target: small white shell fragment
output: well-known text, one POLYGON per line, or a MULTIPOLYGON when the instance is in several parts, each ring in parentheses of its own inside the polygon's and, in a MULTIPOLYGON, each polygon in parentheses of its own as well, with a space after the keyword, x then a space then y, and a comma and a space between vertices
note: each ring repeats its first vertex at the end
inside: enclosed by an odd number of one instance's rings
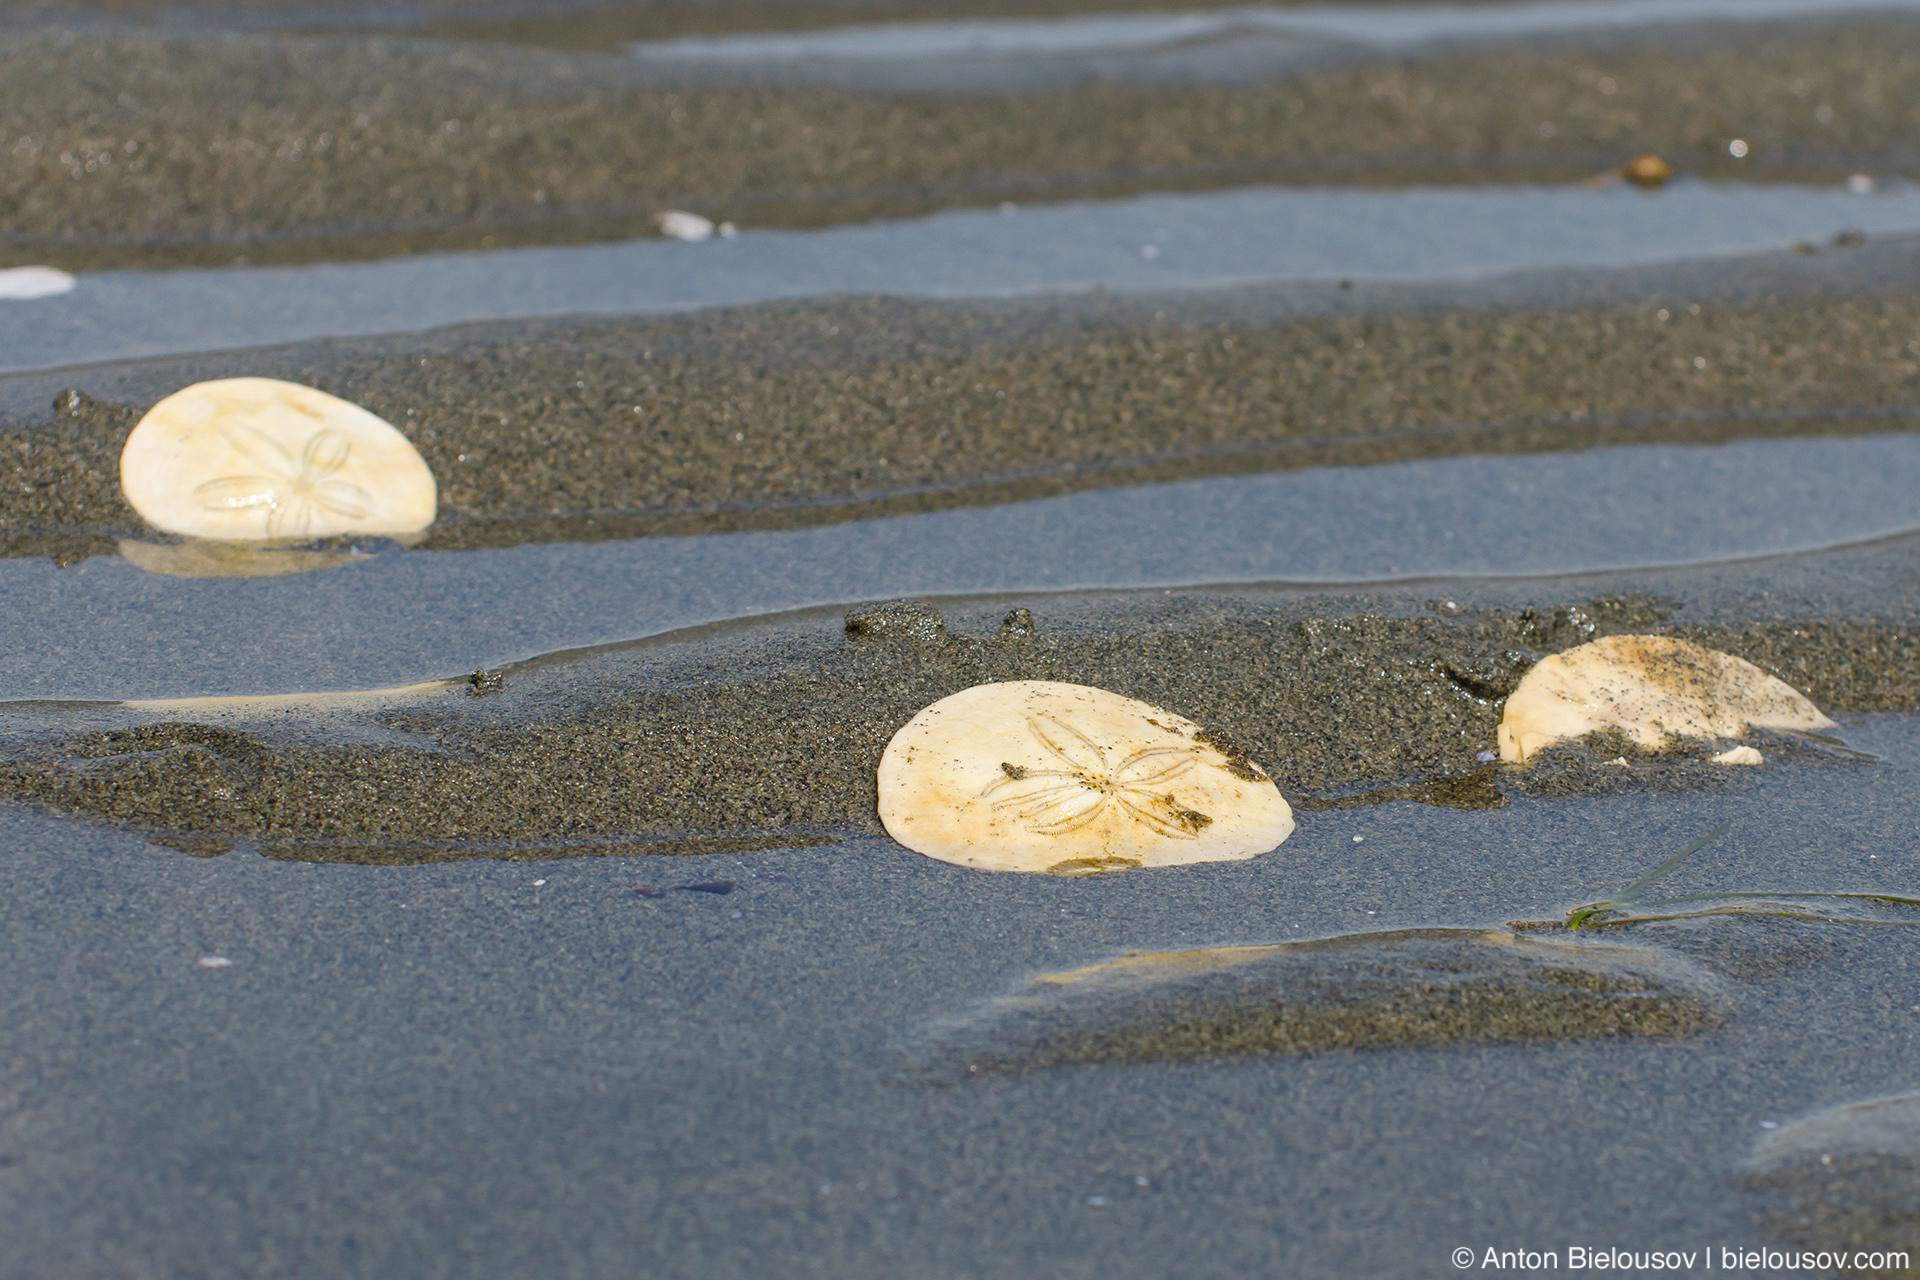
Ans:
POLYGON ((1763 754, 1756 748, 1749 745, 1740 745, 1714 755, 1710 758, 1713 762, 1731 766, 1757 766, 1764 765, 1765 761, 1763 754))
POLYGON ((411 443, 390 424, 354 404, 309 387, 271 379, 247 377, 198 383, 168 396, 153 407, 130 434, 121 456, 121 486, 133 509, 155 528, 192 537, 237 541, 296 540, 343 534, 403 534, 424 530, 437 513, 437 488, 433 475, 411 443))
POLYGON ((64 271, 44 265, 0 269, 0 300, 31 300, 59 295, 72 291, 76 285, 75 277, 64 271))
POLYGON ((1500 760, 1518 764, 1552 745, 1605 729, 1619 729, 1640 748, 1663 750, 1680 739, 1719 740, 1740 738, 1752 728, 1819 731, 1834 724, 1800 693, 1743 659, 1670 637, 1622 635, 1603 638, 1546 658, 1531 669, 1508 699, 1497 735, 1500 760))
POLYGON ((688 242, 702 242, 712 238, 716 231, 715 224, 709 219, 690 212, 674 210, 657 215, 657 223, 663 235, 678 240, 688 242))
POLYGON ((892 737, 878 768, 879 815, 888 833, 907 848, 939 860, 980 869, 1071 875, 1250 858, 1277 847, 1294 829, 1292 811, 1273 783, 1254 764, 1211 745, 1199 725, 1148 704, 1101 689, 1052 681, 1015 681, 974 686, 925 707, 892 737))

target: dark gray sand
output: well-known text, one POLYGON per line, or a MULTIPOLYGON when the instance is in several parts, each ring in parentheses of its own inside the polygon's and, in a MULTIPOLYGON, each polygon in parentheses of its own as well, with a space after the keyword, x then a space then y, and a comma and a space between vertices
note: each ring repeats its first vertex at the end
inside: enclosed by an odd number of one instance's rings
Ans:
POLYGON ((1258 86, 1094 86, 1012 95, 929 97, 797 89, 660 87, 623 59, 482 44, 348 36, 214 35, 189 38, 114 32, 21 35, 0 47, 0 266, 44 262, 69 268, 361 257, 424 249, 609 239, 651 234, 656 213, 681 207, 755 226, 804 226, 954 206, 1271 182, 1352 183, 1574 181, 1655 150, 1694 176, 1837 181, 1854 172, 1917 173, 1919 26, 1890 22, 1731 32, 1708 48, 1623 45, 1559 51, 1471 53, 1316 72, 1258 86), (1748 143, 1745 159, 1728 155, 1732 138, 1748 143))
MULTIPOLYGON (((689 834, 755 839, 876 835, 874 770, 887 739, 920 708, 974 683, 1045 678, 1106 687, 1186 715, 1253 760, 1307 810, 1412 799, 1454 808, 1502 807, 1512 794, 1742 793, 1759 773, 1705 763, 1703 750, 1651 758, 1613 740, 1564 750, 1526 772, 1486 767, 1502 700, 1537 657, 1607 633, 1657 631, 1682 635, 1760 662, 1833 712, 1920 710, 1920 646, 1905 542, 1828 556, 1807 594, 1778 561, 1609 577, 1617 592, 1603 597, 1555 595, 1543 584, 1452 584, 1350 593, 1232 590, 1036 597, 955 605, 952 618, 913 602, 818 613, 539 658, 448 682, 338 699, 225 699, 153 704, 13 703, 0 794, 171 836, 240 840, 273 858, 374 863, 708 851, 689 834)), ((1854 753, 1816 739, 1767 737, 1763 750, 1814 774, 1866 767, 1854 753)))
MULTIPOLYGON (((366 698, 0 706, 0 1280, 183 1276, 1085 1278, 1458 1274, 1455 1251, 1544 1250, 1567 1272, 1575 1249, 1727 1251, 1920 1248, 1915 790, 1920 763, 1920 561, 1911 535, 1862 546, 1559 578, 1445 579, 1368 587, 1206 586, 853 604, 536 657, 366 698), (1279 779, 1300 819, 1287 843, 1250 861, 1077 878, 979 873, 914 855, 879 834, 871 773, 887 735, 924 703, 973 682, 1025 675, 1099 683, 1190 715, 1279 779), (1759 736, 1760 769, 1586 743, 1519 772, 1485 764, 1501 700, 1532 661, 1602 633, 1676 633, 1752 657, 1836 714, 1832 736, 1759 736), (1610 902, 1638 914, 1741 912, 1568 931, 1569 912, 1610 902), (1672 854, 1719 832, 1649 890, 1630 887, 1672 854)), ((83 555, 136 526, 113 493, 117 441, 145 404, 193 377, 277 371, 365 400, 422 442, 451 495, 441 548, 809 520, 1235 469, 1902 426, 1920 401, 1912 275, 1874 244, 1667 286, 1388 306, 1368 290, 1000 309, 849 301, 642 321, 549 321, 79 370, 56 411, 45 373, 0 382, 0 519, 17 553, 83 555)), ((66 262, 152 262, 634 233, 663 202, 794 223, 1042 190, 1284 174, 1574 176, 1654 145, 1697 172, 1741 135, 1755 176, 1911 170, 1913 27, 1757 34, 1701 52, 1606 49, 1328 71, 1259 90, 1105 88, 976 100, 646 87, 611 59, 493 46, 335 38, 94 35, 0 52, 1 141, 0 217, 66 262)), ((53 631, 107 600, 74 647, 109 644, 137 687, 178 678, 168 646, 249 635, 276 673, 337 633, 249 615, 295 589, 350 622, 354 566, 256 584, 10 561, 0 595, 53 631), (169 640, 165 621, 193 607, 208 617, 169 640)), ((553 600, 609 590, 598 547, 380 553, 424 584, 398 607, 430 629, 471 568, 548 557, 553 600)), ((1798 483, 1786 476, 1687 510, 1773 509, 1798 483)), ((396 20, 512 17, 504 6, 426 2, 396 20)), ((1660 523, 1661 545, 1705 545, 1684 511, 1660 523)), ((287 20, 240 0, 213 21, 287 20)), ((103 0, 98 15, 154 17, 141 0, 103 0)))
POLYGON ((152 401, 200 379, 255 374, 305 382, 369 407, 413 439, 440 482, 441 517, 423 545, 438 549, 777 527, 1004 501, 1146 481, 1320 465, 1654 441, 1704 443, 1769 435, 1903 430, 1920 399, 1920 308, 1903 282, 1911 248, 1875 251, 1882 282, 1845 297, 1850 250, 1742 264, 1686 288, 1664 271, 1594 286, 1603 299, 1498 307, 1442 292, 1356 290, 1351 314, 1259 315, 1278 293, 1086 305, 1045 302, 976 305, 875 299, 773 305, 650 319, 518 322, 391 338, 323 342, 10 379, 0 406, 0 545, 9 554, 75 559, 112 551, 114 537, 152 537, 118 493, 118 456, 128 431, 152 401))

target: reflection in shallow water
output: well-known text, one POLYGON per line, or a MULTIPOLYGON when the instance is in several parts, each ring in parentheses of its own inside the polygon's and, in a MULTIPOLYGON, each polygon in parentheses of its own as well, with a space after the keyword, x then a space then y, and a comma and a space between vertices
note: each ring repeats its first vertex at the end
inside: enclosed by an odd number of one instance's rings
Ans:
POLYGON ((1155 49, 1204 41, 1242 40, 1263 35, 1286 36, 1397 53, 1429 44, 1645 29, 1688 23, 1768 22, 1812 16, 1920 12, 1918 0, 1702 0, 1549 0, 1543 3, 1511 3, 1268 7, 1241 5, 1210 12, 1094 15, 1053 19, 989 21, 940 21, 849 26, 813 32, 692 37, 631 45, 630 54, 650 61, 740 63, 838 59, 886 61, 967 56, 1020 57, 1155 49))
POLYGON ((1550 0, 1544 3, 1226 6, 1208 12, 1100 13, 1052 18, 899 22, 839 26, 812 31, 698 35, 626 44, 627 55, 660 74, 696 82, 737 80, 878 90, 973 92, 1040 88, 1082 80, 1186 83, 1261 82, 1297 70, 1353 60, 1454 52, 1475 46, 1616 38, 1651 39, 1668 29, 1708 24, 1738 26, 1807 19, 1920 12, 1915 0, 1741 0, 1550 0))
MULTIPOLYGON (((488 860, 513 862, 581 858, 617 858, 647 856, 701 856, 785 849, 819 848, 840 843, 838 836, 797 832, 774 836, 692 835, 645 840, 584 838, 570 841, 489 843, 484 841, 439 843, 320 841, 262 841, 256 846, 259 855, 274 861, 367 866, 408 866, 488 860)), ((194 841, 193 837, 158 835, 153 842, 176 848, 194 841)), ((182 850, 207 857, 192 847, 182 850)))
POLYGON ((147 572, 173 577, 196 578, 270 577, 304 573, 368 560, 370 555, 352 551, 324 551, 250 546, 245 544, 199 541, 176 543, 154 543, 121 538, 115 542, 125 561, 147 572))

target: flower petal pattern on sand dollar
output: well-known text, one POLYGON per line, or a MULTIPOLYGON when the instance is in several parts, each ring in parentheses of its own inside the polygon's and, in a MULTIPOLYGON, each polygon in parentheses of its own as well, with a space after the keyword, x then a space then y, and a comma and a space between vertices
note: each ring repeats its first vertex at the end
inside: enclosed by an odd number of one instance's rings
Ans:
POLYGON ((1293 830, 1292 810, 1258 765, 1214 741, 1201 727, 1162 709, 1099 688, 1049 681, 1013 681, 973 686, 922 709, 888 744, 877 775, 880 816, 889 834, 912 850, 941 860, 984 869, 1086 875, 1126 869, 1253 857, 1279 845, 1293 830))
POLYGON ((121 484, 130 504, 151 524, 170 533, 227 540, 290 540, 363 533, 408 534, 427 528, 437 515, 437 484, 413 445, 390 424, 355 405, 309 387, 265 378, 235 378, 191 385, 156 404, 130 434, 121 456, 121 484))

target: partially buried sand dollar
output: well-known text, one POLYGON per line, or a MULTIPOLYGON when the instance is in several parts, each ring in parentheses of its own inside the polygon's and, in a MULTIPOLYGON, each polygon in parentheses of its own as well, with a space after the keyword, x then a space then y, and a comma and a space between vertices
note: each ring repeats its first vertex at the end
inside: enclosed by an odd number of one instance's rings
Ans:
POLYGON ((1292 811, 1273 783, 1252 762, 1211 745, 1198 725, 1158 708, 1102 689, 1059 682, 1020 681, 977 685, 927 706, 892 737, 878 768, 879 814, 889 834, 909 849, 943 861, 982 869, 1083 875, 1123 869, 1250 858, 1278 846, 1294 830, 1292 811))
MULTIPOLYGON (((1753 728, 1818 731, 1834 724, 1804 695, 1743 659, 1675 638, 1626 634, 1603 638, 1542 660, 1525 675, 1507 702, 1497 736, 1500 759, 1520 764, 1551 745, 1608 729, 1622 731, 1634 744, 1649 750, 1663 750, 1683 739, 1711 741, 1739 738, 1753 728)), ((1731 764, 1758 763, 1758 752, 1722 761, 1731 764)))
POLYGON ((150 525, 186 536, 228 540, 304 539, 341 534, 405 534, 425 529, 436 518, 437 490, 433 475, 411 443, 389 423, 350 402, 298 384, 263 378, 237 378, 194 384, 161 400, 134 428, 121 454, 121 485, 130 504, 150 525))

